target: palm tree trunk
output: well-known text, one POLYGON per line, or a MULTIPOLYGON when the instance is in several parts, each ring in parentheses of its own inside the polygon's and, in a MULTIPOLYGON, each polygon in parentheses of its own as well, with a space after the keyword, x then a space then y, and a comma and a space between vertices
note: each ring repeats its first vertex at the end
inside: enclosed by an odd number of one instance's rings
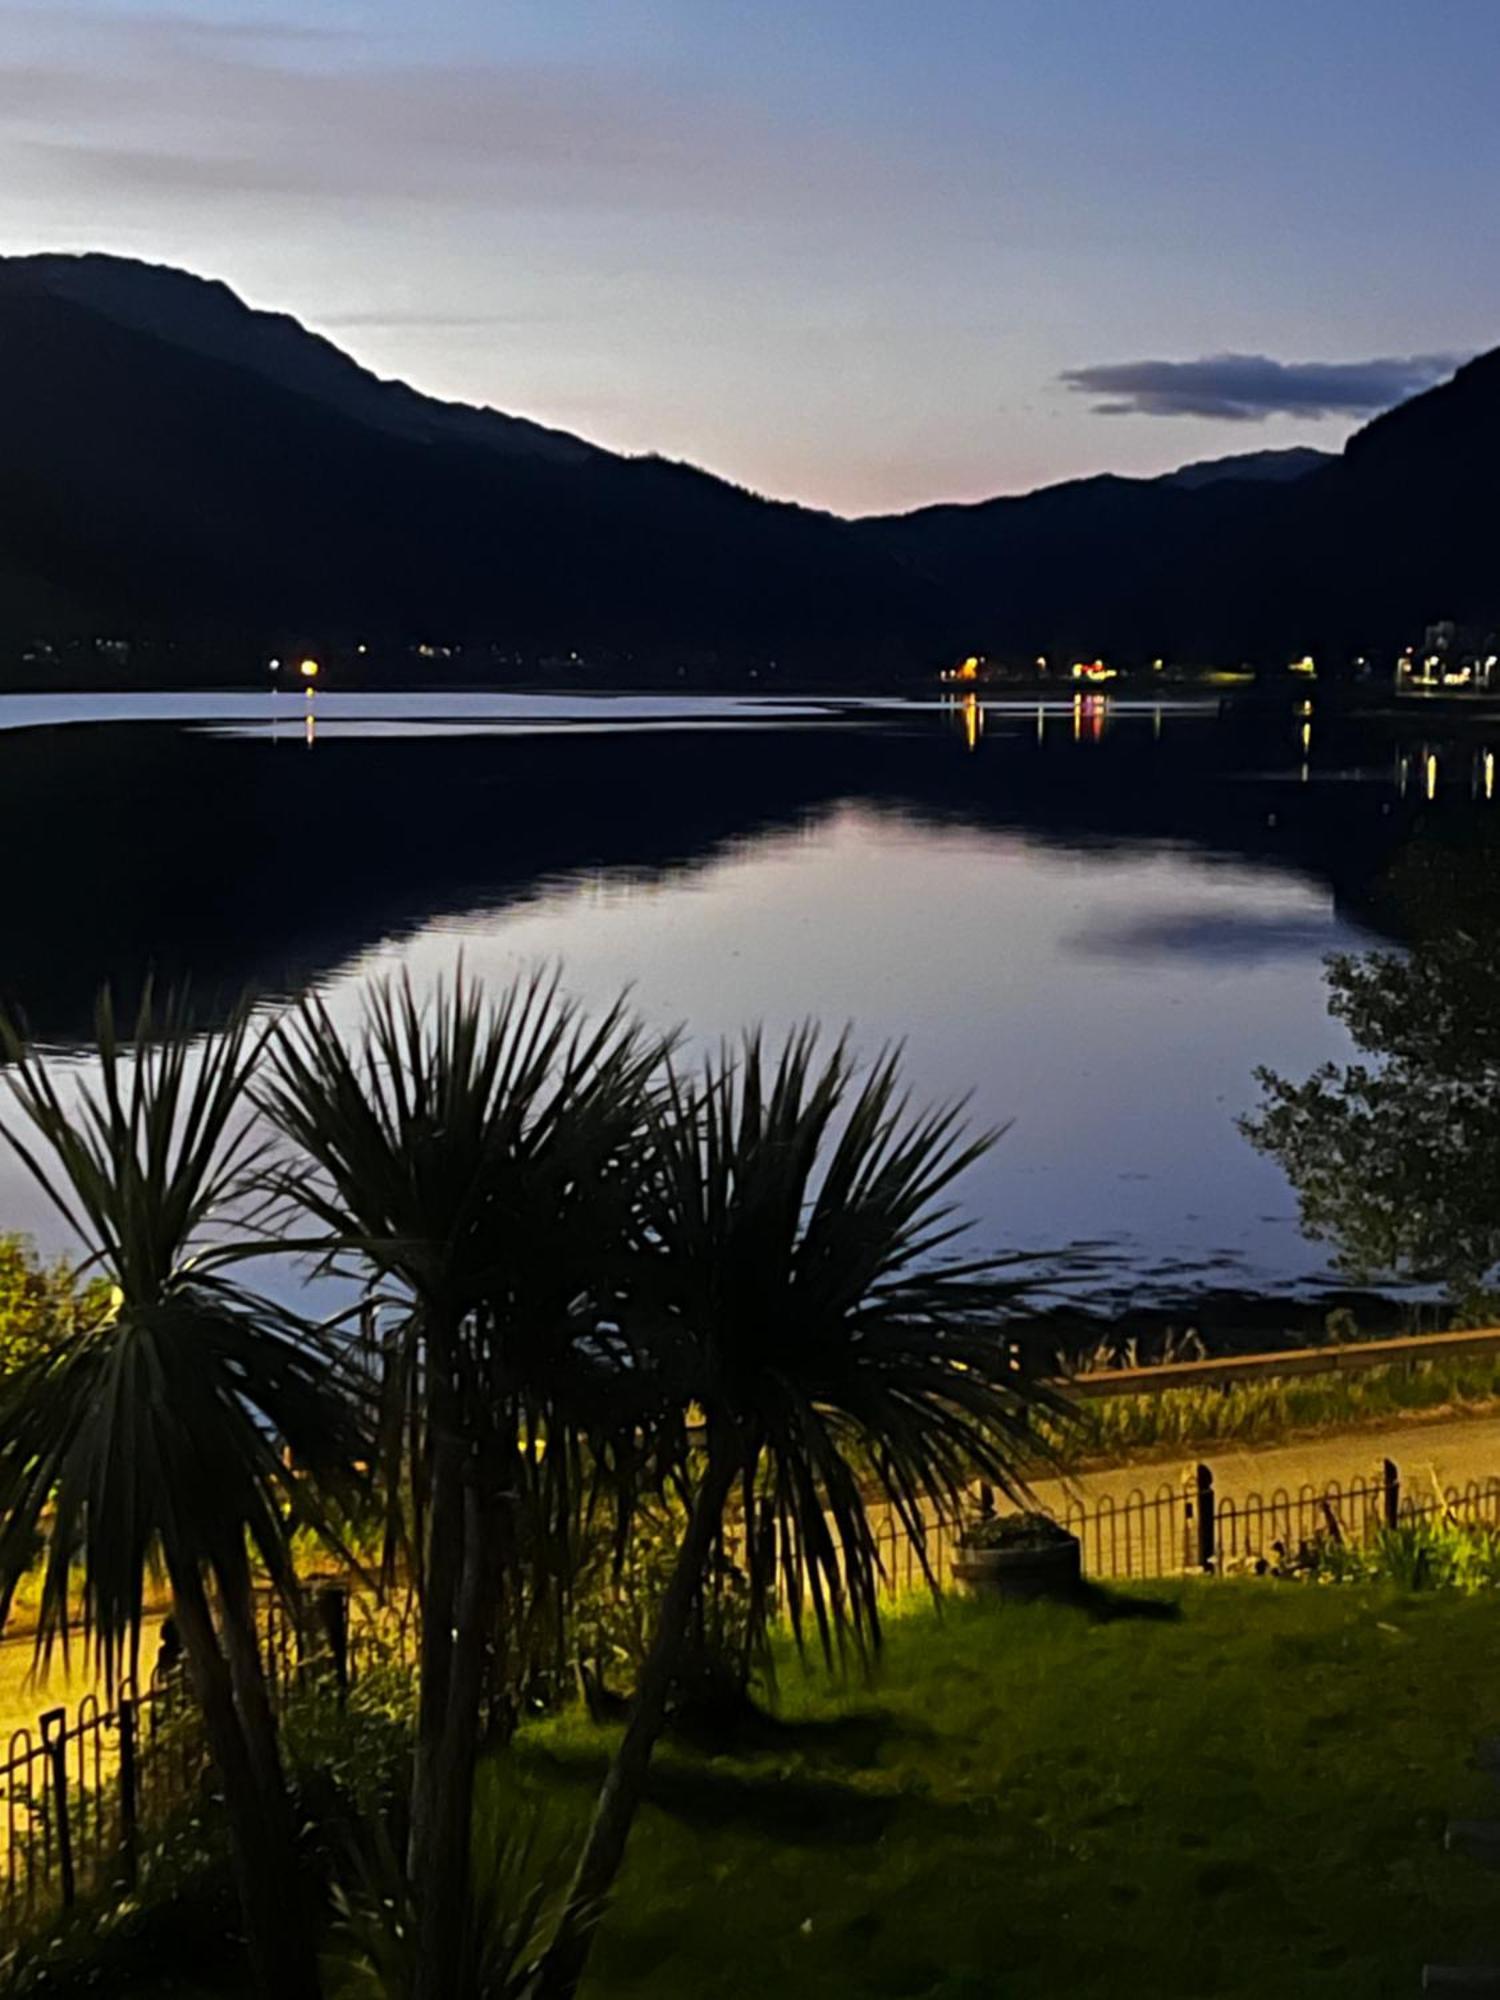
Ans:
POLYGON ((224 1641, 233 1694, 266 1819, 279 1853, 285 1857, 288 1922, 302 1911, 301 1884, 295 1861, 295 1822, 259 1645, 249 1567, 240 1550, 217 1569, 224 1641))
POLYGON ((447 1712, 458 1594, 464 1559, 464 1487, 465 1453, 451 1410, 451 1386, 441 1377, 447 1349, 444 1361, 433 1370, 434 1417, 430 1499, 421 1581, 421 1633, 419 1655, 419 1700, 408 1853, 408 1873, 415 1882, 421 1874, 423 1851, 430 1839, 434 1821, 437 1770, 447 1712))
POLYGON ((286 1891, 287 1852, 277 1840, 265 1812, 245 1733, 235 1704, 231 1674, 222 1651, 196 1565, 168 1554, 174 1610, 194 1691, 202 1712, 209 1748, 223 1787, 236 1880, 257 1990, 278 2000, 320 2000, 321 1988, 316 1952, 306 1925, 298 1921, 297 1904, 288 1905, 286 1891))
POLYGON ((431 1769, 428 1827, 418 1861, 418 1949, 413 2000, 460 2000, 461 1968, 472 1915, 471 1841, 485 1647, 495 1607, 496 1540, 492 1522, 486 1522, 477 1483, 471 1478, 464 1494, 463 1558, 442 1730, 431 1769))
POLYGON ((556 1934, 543 1961, 538 1989, 543 2000, 571 2000, 579 1985, 605 1901, 620 1868, 633 1822, 643 1797, 652 1753, 665 1723, 667 1704, 689 1635, 694 1604, 702 1584, 703 1572, 740 1465, 731 1453, 716 1457, 711 1447, 708 1466, 694 1503, 674 1571, 660 1604, 651 1645, 639 1679, 624 1734, 604 1781, 556 1934))

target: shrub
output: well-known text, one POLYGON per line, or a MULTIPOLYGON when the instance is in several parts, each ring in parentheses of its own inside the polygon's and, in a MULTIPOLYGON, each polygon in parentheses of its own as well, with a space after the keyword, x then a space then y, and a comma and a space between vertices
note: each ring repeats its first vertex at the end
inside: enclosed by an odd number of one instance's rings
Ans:
POLYGON ((1457 1519, 1450 1511, 1405 1519, 1393 1527, 1382 1527, 1366 1542, 1354 1544, 1326 1532, 1313 1537, 1274 1566, 1275 1574, 1295 1575, 1321 1583, 1388 1582, 1406 1591, 1453 1590, 1471 1594, 1500 1588, 1500 1527, 1457 1519))
POLYGON ((1070 1532, 1045 1514, 1034 1510, 982 1516, 971 1521, 963 1528, 960 1545, 968 1549, 986 1551, 1033 1549, 1058 1545, 1072 1539, 1070 1532))

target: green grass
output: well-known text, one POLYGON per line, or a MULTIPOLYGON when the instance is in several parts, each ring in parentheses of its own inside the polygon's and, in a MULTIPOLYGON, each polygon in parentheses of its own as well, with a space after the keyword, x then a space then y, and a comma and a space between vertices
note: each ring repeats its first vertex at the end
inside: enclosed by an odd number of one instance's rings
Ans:
MULTIPOLYGON (((1066 1607, 964 1604, 896 1619, 877 1679, 838 1687, 784 1659, 779 1717, 732 1753, 664 1745, 583 2000, 742 2000, 783 1993, 807 2000, 911 1996, 934 2000, 1208 2000, 1370 2000, 1414 1994, 1424 1960, 1492 1959, 1500 1950, 1500 1880, 1441 1847, 1447 1817, 1500 1813, 1500 1789, 1472 1766, 1475 1740, 1500 1727, 1500 1595, 1251 1581, 1182 1584, 1105 1600, 1109 1618, 1066 1607)), ((506 1812, 522 1793, 540 1802, 559 1844, 585 1818, 609 1740, 579 1713, 528 1726, 514 1751, 492 1767, 493 1792, 506 1812)), ((119 1966, 101 1989, 143 2000, 180 2000, 193 1986, 132 1983, 119 1966)), ((174 1952, 157 1927, 157 1980, 174 1952)))
MULTIPOLYGON (((1476 1738, 1500 1721, 1500 1597, 1402 1596, 1382 1588, 1220 1583, 1163 1588, 1180 1621, 1096 1621, 1067 1608, 968 1607, 898 1620, 876 1686, 835 1691, 787 1666, 780 1730, 733 1756, 664 1750, 585 2000, 701 2000, 767 1994, 929 1996, 929 2000, 1083 2000, 1121 1996, 1405 1996, 1415 1992, 1423 1960, 1493 1956, 1500 1945, 1500 1882, 1440 1847, 1446 1817, 1500 1803, 1468 1761, 1476 1738)), ((584 1810, 604 1740, 577 1715, 529 1729, 513 1764, 567 1818, 584 1810)))
POLYGON ((1226 1388, 1200 1387, 1098 1399, 1082 1406, 1086 1429, 1069 1445, 1072 1457, 1117 1459, 1223 1444, 1273 1443, 1295 1435, 1340 1430, 1453 1410, 1476 1410, 1500 1400, 1500 1355, 1480 1355, 1435 1361, 1397 1363, 1354 1374, 1263 1380, 1234 1384, 1226 1388))

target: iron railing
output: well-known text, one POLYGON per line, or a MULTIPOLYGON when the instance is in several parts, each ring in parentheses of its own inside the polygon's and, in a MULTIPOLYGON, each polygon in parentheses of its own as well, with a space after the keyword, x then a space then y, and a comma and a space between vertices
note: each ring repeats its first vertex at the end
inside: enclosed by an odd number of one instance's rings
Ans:
POLYGON ((0 1803, 3 1849, 0 1853, 0 1931, 11 1935, 34 1928, 79 1899, 115 1884, 126 1890, 134 1883, 142 1838, 193 1792, 206 1767, 202 1734, 179 1672, 154 1676, 142 1691, 126 1678, 108 1710, 90 1693, 71 1712, 60 1706, 41 1715, 36 1726, 11 1731, 0 1767, 0 1803))
MULTIPOLYGON (((1070 1498, 1057 1517, 1080 1541, 1084 1575, 1101 1582, 1162 1579, 1192 1574, 1225 1575, 1272 1566, 1320 1534, 1357 1544, 1367 1542, 1378 1528, 1441 1514, 1500 1527, 1500 1476, 1443 1487, 1405 1488, 1397 1465, 1386 1459, 1369 1476, 1231 1495, 1219 1494, 1211 1468, 1200 1465, 1181 1483, 1162 1481, 1153 1489, 1137 1486, 1124 1495, 1070 1498)), ((928 1586, 928 1574, 946 1586, 960 1531, 953 1521, 928 1513, 923 1546, 918 1547, 893 1509, 870 1509, 882 1565, 882 1594, 891 1602, 928 1586)))

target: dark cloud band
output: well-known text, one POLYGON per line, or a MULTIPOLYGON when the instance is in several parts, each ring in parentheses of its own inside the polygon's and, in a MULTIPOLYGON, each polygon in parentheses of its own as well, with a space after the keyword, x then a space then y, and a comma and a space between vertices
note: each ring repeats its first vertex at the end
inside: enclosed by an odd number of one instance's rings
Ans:
POLYGON ((1189 361, 1144 360, 1066 370, 1059 378, 1070 390, 1103 398, 1093 405, 1097 413, 1111 415, 1190 416, 1255 422, 1280 413, 1310 418, 1367 415, 1390 407, 1446 378, 1465 357, 1446 354, 1386 357, 1354 362, 1285 362, 1261 355, 1228 353, 1189 361))

